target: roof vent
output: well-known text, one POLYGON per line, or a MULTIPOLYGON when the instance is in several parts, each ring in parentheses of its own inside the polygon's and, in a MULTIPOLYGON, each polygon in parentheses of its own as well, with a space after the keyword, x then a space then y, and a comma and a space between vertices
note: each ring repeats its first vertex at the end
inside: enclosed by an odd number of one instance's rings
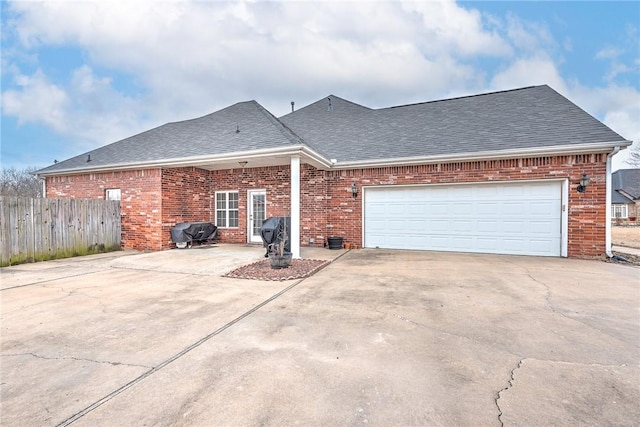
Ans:
POLYGON ((236 133, 240 133, 239 126, 238 124, 237 126, 236 133))
POLYGON ((294 112, 294 110, 295 102, 293 101, 291 101, 291 111, 294 112))
POLYGON ((89 154, 88 153, 86 162, 90 162, 91 160, 91 155, 89 154))
POLYGON ((327 98, 328 102, 328 106, 327 111, 333 111, 333 108, 331 98, 329 98, 331 97, 327 98))

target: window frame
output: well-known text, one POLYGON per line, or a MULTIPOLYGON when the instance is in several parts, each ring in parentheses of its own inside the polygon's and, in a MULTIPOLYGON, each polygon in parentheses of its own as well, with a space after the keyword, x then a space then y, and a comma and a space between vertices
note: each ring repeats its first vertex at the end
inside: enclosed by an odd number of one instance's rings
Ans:
POLYGON ((218 228, 239 228, 239 190, 230 190, 228 191, 216 191, 214 203, 215 205, 215 223, 218 228), (219 207, 219 195, 224 195, 224 207, 219 207), (224 213, 224 226, 220 222, 220 218, 219 213, 224 213), (235 200, 231 200, 230 195, 235 195, 235 200), (235 202, 235 207, 232 207, 232 202, 235 202), (235 211, 235 218, 231 214, 235 211), (231 223, 232 219, 235 223, 233 226, 231 223))
POLYGON ((626 204, 612 204, 611 207, 611 217, 614 219, 628 219, 628 205, 626 204), (621 215, 616 215, 617 212, 621 213, 619 214, 621 215))
POLYGON ((121 199, 121 189, 119 188, 109 188, 105 189, 105 200, 116 201, 120 201, 121 199), (117 198, 110 197, 110 193, 114 192, 114 194, 117 190, 117 198))

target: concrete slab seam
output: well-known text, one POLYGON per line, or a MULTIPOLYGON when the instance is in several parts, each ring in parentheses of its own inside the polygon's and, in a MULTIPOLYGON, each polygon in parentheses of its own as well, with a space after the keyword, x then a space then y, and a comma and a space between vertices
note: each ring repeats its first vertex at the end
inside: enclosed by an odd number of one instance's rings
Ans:
POLYGON ((304 281, 305 277, 295 282, 231 321, 187 347, 181 351, 127 383, 90 405, 58 424, 57 427, 63 427, 71 424, 97 408, 145 379, 209 340, 250 315, 269 303, 278 298, 304 281))
POLYGON ((93 271, 89 272, 81 273, 78 274, 61 277, 53 279, 44 280, 39 282, 30 283, 21 285, 14 286, 0 289, 0 291, 4 291, 28 286, 32 286, 39 285, 45 283, 52 282, 56 281, 70 278, 83 276, 92 274, 99 273, 99 271, 93 271))

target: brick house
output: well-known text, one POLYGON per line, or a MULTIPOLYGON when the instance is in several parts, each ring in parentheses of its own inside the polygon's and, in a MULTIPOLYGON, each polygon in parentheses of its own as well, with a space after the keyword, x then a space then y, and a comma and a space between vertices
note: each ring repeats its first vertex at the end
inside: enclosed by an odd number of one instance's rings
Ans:
POLYGON ((277 119, 255 101, 238 103, 203 117, 164 125, 39 170, 37 174, 45 179, 46 197, 120 198, 124 248, 159 250, 172 248, 169 229, 178 222, 209 221, 218 224, 221 243, 261 243, 258 231, 265 217, 291 215, 292 252, 298 257, 300 245, 324 246, 328 236, 338 236, 361 247, 580 257, 592 257, 610 253, 611 155, 631 144, 619 135, 546 85, 373 110, 332 95, 277 119), (586 188, 576 189, 585 174, 589 181, 586 188))
POLYGON ((612 174, 611 213, 611 219, 617 225, 638 225, 638 214, 640 214, 640 169, 624 169, 616 171, 612 174))

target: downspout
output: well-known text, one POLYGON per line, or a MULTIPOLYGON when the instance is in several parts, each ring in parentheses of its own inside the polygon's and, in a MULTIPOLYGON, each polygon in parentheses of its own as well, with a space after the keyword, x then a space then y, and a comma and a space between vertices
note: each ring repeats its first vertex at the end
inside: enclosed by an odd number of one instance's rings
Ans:
POLYGON ((605 216, 605 252, 607 257, 611 258, 614 256, 612 252, 611 225, 611 208, 612 186, 612 157, 620 151, 620 147, 616 146, 607 156, 606 163, 606 178, 605 187, 606 191, 605 216))

